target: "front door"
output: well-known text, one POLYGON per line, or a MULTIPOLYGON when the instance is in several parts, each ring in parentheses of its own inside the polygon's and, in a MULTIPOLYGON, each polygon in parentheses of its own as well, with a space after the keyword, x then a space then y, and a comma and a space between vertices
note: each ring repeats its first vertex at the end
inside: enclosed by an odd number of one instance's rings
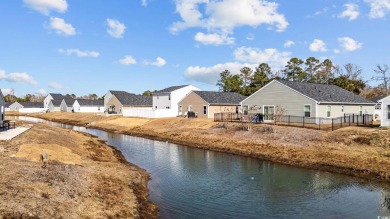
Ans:
POLYGON ((275 108, 274 106, 265 106, 263 107, 264 111, 264 121, 270 121, 274 120, 275 108))

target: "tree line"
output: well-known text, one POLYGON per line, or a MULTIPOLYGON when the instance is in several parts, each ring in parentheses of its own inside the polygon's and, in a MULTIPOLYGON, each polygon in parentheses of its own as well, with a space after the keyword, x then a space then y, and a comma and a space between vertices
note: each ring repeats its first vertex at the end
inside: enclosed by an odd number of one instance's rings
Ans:
POLYGON ((375 87, 369 86, 368 81, 364 81, 362 75, 362 68, 352 63, 348 63, 342 66, 336 65, 329 59, 322 61, 314 57, 310 57, 304 60, 295 57, 290 59, 283 70, 273 71, 267 63, 262 63, 254 69, 247 67, 240 68, 240 72, 232 74, 228 69, 220 73, 220 78, 216 84, 221 92, 236 92, 248 96, 252 94, 274 79, 282 79, 292 81, 335 85, 359 95, 365 96, 367 98, 371 98, 375 96, 385 96, 389 95, 389 87, 390 73, 387 65, 377 65, 374 70, 375 76, 371 78, 371 81, 376 81, 380 84, 375 87))

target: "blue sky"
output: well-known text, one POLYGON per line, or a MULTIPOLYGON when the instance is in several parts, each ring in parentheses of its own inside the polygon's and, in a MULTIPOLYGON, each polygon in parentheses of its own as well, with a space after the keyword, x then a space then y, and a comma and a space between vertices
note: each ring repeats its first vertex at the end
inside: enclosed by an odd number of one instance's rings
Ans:
POLYGON ((192 84, 204 90, 218 90, 215 85, 221 71, 228 69, 233 73, 238 73, 240 68, 246 66, 254 68, 262 62, 270 63, 274 70, 281 69, 291 57, 306 58, 312 56, 322 59, 329 58, 336 64, 341 65, 352 63, 362 67, 365 80, 370 79, 377 64, 389 64, 390 56, 390 24, 388 20, 390 16, 390 0, 352 0, 348 1, 332 0, 282 0, 274 1, 252 0, 101 0, 2 0, 0 4, 0 87, 6 91, 14 88, 16 95, 56 93, 73 93, 79 95, 95 93, 102 97, 108 90, 124 90, 135 93, 141 93, 146 90, 158 90, 173 85, 192 84))

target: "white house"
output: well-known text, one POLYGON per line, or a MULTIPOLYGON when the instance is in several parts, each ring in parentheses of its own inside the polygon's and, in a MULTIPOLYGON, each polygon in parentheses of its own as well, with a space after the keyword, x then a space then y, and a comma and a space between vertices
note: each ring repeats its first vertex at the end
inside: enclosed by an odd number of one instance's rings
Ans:
POLYGON ((61 112, 72 112, 73 108, 73 105, 75 101, 76 100, 71 97, 73 96, 67 95, 66 95, 61 102, 60 106, 61 112))
POLYGON ((5 107, 5 102, 4 97, 1 91, 1 88, 0 91, 0 124, 3 124, 4 119, 5 107))
POLYGON ((381 126, 386 127, 390 127, 390 96, 384 98, 378 101, 381 102, 381 108, 382 112, 380 118, 381 116, 381 126))
POLYGON ((192 85, 183 85, 179 86, 175 86, 169 87, 153 93, 153 110, 156 111, 155 116, 155 118, 170 117, 174 117, 179 116, 179 108, 178 103, 188 94, 192 91, 200 90, 200 89, 192 85))
POLYGON ((23 104, 22 106, 19 102, 12 102, 14 103, 10 103, 8 107, 9 109, 9 111, 19 111, 19 109, 23 108, 23 104))
POLYGON ((98 113, 99 112, 103 113, 105 108, 104 107, 104 101, 102 100, 96 100, 80 99, 76 99, 73 104, 73 108, 74 112, 82 112, 80 113, 87 112, 94 112, 98 113))
POLYGON ((61 107, 62 99, 51 99, 49 102, 48 108, 50 112, 57 112, 61 111, 61 107))
MULTIPOLYGON (((46 111, 47 109, 48 108, 44 108, 44 106, 43 102, 19 102, 19 104, 23 107, 20 107, 18 111, 21 113, 42 113, 46 111)), ((16 101, 15 103, 17 103, 16 101)))
POLYGON ((43 107, 48 109, 51 107, 49 107, 51 99, 52 100, 58 100, 54 102, 57 103, 58 101, 62 101, 64 98, 65 97, 61 94, 53 93, 49 93, 44 100, 44 105, 43 107))

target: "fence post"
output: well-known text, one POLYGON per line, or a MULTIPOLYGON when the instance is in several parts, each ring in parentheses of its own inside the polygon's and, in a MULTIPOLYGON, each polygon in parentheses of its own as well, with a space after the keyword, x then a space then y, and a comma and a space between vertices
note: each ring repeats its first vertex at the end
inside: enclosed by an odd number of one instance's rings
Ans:
POLYGON ((303 129, 305 126, 305 117, 303 115, 303 129))
POLYGON ((288 125, 290 125, 290 115, 288 115, 288 125))
POLYGON ((349 126, 351 126, 351 115, 349 115, 349 126))
POLYGON ((317 129, 321 130, 321 125, 320 127, 321 121, 321 116, 319 119, 319 128, 317 129))
POLYGON ((340 117, 341 122, 340 120, 341 124, 340 122, 341 125, 341 129, 343 126, 343 117, 340 117))
POLYGON ((333 132, 334 128, 333 125, 334 127, 334 122, 332 117, 332 130, 333 132))

